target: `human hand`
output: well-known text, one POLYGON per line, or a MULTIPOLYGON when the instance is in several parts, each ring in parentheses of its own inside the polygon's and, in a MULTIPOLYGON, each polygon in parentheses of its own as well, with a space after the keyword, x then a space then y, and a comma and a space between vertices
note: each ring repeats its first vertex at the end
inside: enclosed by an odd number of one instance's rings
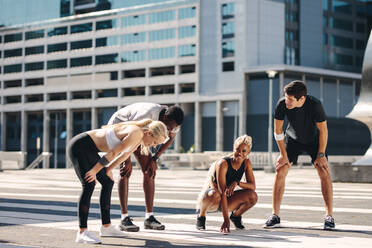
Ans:
POLYGON ((120 168, 120 176, 123 177, 128 177, 128 179, 131 175, 133 167, 132 162, 127 162, 121 167, 120 168))
POLYGON ((96 181, 96 172, 92 169, 88 171, 85 175, 84 179, 89 183, 94 182, 92 181, 96 181))
POLYGON ((107 168, 106 171, 106 175, 113 181, 114 181, 113 174, 112 170, 107 168))
POLYGON ((317 157, 315 161, 314 162, 314 167, 319 168, 326 171, 328 174, 329 172, 329 167, 328 162, 326 157, 317 157))
POLYGON ((288 167, 292 166, 293 163, 290 163, 288 157, 286 156, 280 155, 277 159, 275 167, 276 167, 276 171, 278 171, 281 167, 286 166, 290 166, 288 167))
POLYGON ((220 233, 225 234, 231 233, 230 232, 230 220, 228 219, 226 220, 224 220, 223 224, 222 224, 220 229, 220 233))
POLYGON ((156 175, 157 165, 156 161, 154 159, 150 159, 149 163, 148 161, 147 171, 146 169, 145 174, 147 174, 151 177, 150 178, 154 179, 156 175))
POLYGON ((226 188, 225 193, 226 191, 226 196, 229 197, 231 197, 233 194, 236 187, 238 183, 239 182, 233 181, 235 182, 232 182, 230 186, 226 188))

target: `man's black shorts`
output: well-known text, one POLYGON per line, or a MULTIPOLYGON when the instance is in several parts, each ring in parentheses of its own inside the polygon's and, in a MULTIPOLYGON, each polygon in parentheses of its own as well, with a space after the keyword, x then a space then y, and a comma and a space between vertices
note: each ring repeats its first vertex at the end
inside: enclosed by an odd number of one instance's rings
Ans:
POLYGON ((287 155, 288 155, 289 162, 292 162, 293 164, 297 164, 298 156, 302 154, 307 154, 311 156, 311 159, 312 165, 317 157, 319 144, 319 140, 317 139, 313 142, 312 143, 304 144, 300 143, 288 136, 286 136, 285 139, 287 155))

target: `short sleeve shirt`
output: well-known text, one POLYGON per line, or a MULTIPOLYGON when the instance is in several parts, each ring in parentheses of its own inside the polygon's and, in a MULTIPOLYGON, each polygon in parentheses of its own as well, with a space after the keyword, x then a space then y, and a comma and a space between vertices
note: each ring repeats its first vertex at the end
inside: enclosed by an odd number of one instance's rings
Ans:
POLYGON ((159 115, 162 109, 167 109, 167 106, 154 103, 138 102, 140 103, 137 103, 131 104, 125 107, 120 109, 113 114, 110 119, 108 123, 109 124, 114 124, 122 122, 131 121, 135 121, 142 120, 148 118, 154 120, 159 120, 159 115))
POLYGON ((326 120, 326 116, 324 110, 320 101, 313 96, 307 95, 305 102, 302 107, 298 108, 291 109, 287 109, 285 103, 285 99, 283 98, 278 101, 275 111, 275 119, 279 120, 283 120, 287 116, 288 124, 286 131, 286 135, 299 142, 305 144, 311 143, 317 140, 318 136, 318 130, 316 126, 316 122, 322 122, 326 120))

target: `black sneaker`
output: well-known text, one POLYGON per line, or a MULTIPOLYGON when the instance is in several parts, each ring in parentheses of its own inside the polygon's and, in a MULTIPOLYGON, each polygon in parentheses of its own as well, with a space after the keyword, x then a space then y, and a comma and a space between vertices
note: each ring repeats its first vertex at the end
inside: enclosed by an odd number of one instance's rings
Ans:
POLYGON ((133 224, 132 220, 133 219, 128 216, 123 220, 121 220, 121 224, 119 226, 121 230, 121 231, 134 232, 138 232, 140 228, 134 224, 133 224))
POLYGON ((206 217, 204 216, 198 216, 197 219, 196 228, 199 230, 204 230, 206 229, 205 225, 206 221, 206 217))
POLYGON ((232 214, 231 212, 230 219, 234 224, 236 228, 236 229, 241 230, 245 229, 244 225, 242 223, 242 216, 234 216, 233 212, 232 214))
POLYGON ((164 230, 165 228, 164 224, 163 226, 159 221, 158 222, 152 214, 148 219, 145 219, 144 224, 144 228, 147 229, 160 230, 164 230))
POLYGON ((274 214, 269 217, 269 218, 266 222, 264 226, 264 228, 275 228, 280 227, 280 217, 274 214))
POLYGON ((335 228, 334 218, 332 216, 328 215, 325 217, 324 224, 324 230, 330 230, 335 228))

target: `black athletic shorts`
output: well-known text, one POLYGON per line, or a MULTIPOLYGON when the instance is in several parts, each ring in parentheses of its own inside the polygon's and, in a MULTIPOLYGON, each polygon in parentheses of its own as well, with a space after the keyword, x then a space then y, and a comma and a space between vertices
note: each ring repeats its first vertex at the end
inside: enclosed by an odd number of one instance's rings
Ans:
POLYGON ((314 142, 306 144, 301 143, 295 140, 288 136, 286 136, 285 139, 287 155, 288 155, 289 162, 292 162, 293 164, 297 164, 298 156, 303 154, 307 154, 311 156, 311 159, 312 165, 317 157, 319 144, 319 140, 317 138, 314 142))

